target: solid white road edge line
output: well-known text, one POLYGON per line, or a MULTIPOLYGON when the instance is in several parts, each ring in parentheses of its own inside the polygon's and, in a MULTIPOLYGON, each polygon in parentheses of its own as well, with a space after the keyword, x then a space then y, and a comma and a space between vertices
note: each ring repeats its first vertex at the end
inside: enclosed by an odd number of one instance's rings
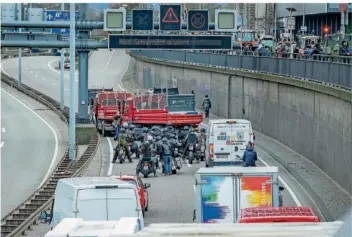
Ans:
POLYGON ((54 136, 55 141, 55 145, 54 154, 49 168, 46 174, 38 188, 42 186, 45 182, 46 180, 49 176, 55 164, 57 158, 58 152, 58 138, 57 134, 54 129, 48 122, 32 109, 24 103, 18 99, 10 93, 1 88, 1 90, 17 101, 19 103, 29 110, 31 112, 41 120, 44 124, 48 126, 48 127, 52 132, 54 136))
POLYGON ((111 138, 106 137, 107 140, 109 145, 110 153, 110 158, 109 167, 108 171, 107 176, 111 176, 112 172, 113 165, 112 160, 113 162, 113 148, 112 143, 110 139, 111 138))
POLYGON ((10 76, 3 68, 3 64, 9 60, 3 60, 1 64, 1 71, 8 76, 10 76))
MULTIPOLYGON (((286 189, 289 193, 293 199, 297 206, 302 206, 301 202, 299 200, 296 195, 293 191, 289 186, 288 183, 279 176, 279 181, 284 185, 286 189)), ((269 164, 264 161, 263 159, 258 156, 258 158, 265 166, 269 167, 269 164)), ((203 125, 209 128, 209 125, 208 125, 204 123, 200 123, 203 125)))

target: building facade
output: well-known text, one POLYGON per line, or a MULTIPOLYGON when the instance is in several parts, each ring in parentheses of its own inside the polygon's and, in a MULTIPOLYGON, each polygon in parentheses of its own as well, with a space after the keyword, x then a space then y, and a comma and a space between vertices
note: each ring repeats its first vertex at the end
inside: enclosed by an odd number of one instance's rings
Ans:
MULTIPOLYGON (((324 35, 326 33, 330 34, 339 32, 341 29, 341 15, 338 3, 295 3, 291 4, 287 3, 279 3, 275 4, 276 14, 278 21, 278 25, 280 28, 284 28, 284 18, 287 18, 291 16, 295 18, 295 32, 300 31, 302 25, 307 26, 307 34, 312 34, 320 36, 324 35), (290 12, 288 9, 293 8, 295 11, 290 12), (305 18, 305 22, 303 22, 303 18, 305 18)), ((348 24, 345 28, 346 33, 351 33, 352 9, 352 4, 349 4, 348 9, 347 15, 348 19, 348 24)))

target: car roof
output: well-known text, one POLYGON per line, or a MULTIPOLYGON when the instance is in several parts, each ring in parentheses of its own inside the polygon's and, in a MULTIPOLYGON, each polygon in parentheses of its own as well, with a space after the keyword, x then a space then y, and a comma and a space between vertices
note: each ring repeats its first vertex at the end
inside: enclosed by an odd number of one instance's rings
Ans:
POLYGON ((120 179, 130 179, 137 180, 137 177, 133 175, 118 175, 114 176, 110 176, 112 177, 120 179))

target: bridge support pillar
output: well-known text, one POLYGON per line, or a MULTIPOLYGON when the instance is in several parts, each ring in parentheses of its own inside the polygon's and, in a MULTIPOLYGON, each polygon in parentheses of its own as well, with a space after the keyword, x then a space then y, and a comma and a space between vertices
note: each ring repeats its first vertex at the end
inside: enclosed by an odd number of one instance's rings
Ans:
POLYGON ((78 92, 78 123, 89 123, 88 112, 88 62, 88 58, 89 50, 80 50, 78 51, 79 59, 79 71, 78 92))

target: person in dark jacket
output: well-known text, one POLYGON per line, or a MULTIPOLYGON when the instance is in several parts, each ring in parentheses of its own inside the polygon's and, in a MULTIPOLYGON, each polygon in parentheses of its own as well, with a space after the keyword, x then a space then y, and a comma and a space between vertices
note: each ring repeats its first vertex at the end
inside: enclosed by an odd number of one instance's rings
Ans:
POLYGON ((247 167, 252 166, 256 166, 257 156, 257 154, 253 147, 251 142, 249 142, 247 146, 247 148, 245 152, 244 151, 243 159, 244 165, 242 166, 247 167))
POLYGON ((208 96, 209 95, 205 95, 205 96, 202 103, 202 107, 205 112, 205 118, 209 118, 209 112, 211 108, 211 102, 208 96))
POLYGON ((340 56, 350 56, 351 54, 349 51, 349 46, 347 41, 342 41, 342 42, 339 53, 340 56))
POLYGON ((170 175, 172 174, 171 167, 172 167, 171 162, 172 151, 171 150, 171 146, 166 138, 163 138, 161 142, 161 150, 163 161, 164 171, 163 175, 170 175))

